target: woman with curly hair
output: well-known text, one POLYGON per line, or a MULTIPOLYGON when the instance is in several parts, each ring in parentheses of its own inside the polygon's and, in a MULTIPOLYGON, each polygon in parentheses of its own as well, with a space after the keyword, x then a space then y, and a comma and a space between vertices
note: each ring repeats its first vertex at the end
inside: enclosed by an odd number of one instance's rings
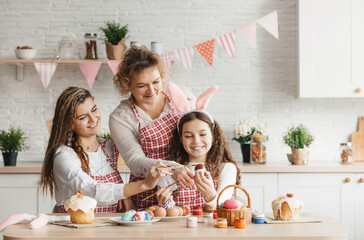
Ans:
MULTIPOLYGON (((193 169, 196 164, 203 164, 207 172, 200 171, 195 174, 194 179, 198 192, 191 196, 185 197, 179 197, 186 195, 181 193, 185 189, 179 188, 173 194, 173 199, 177 205, 189 205, 193 207, 209 205, 215 209, 217 196, 226 186, 234 184, 240 185, 240 170, 236 162, 233 158, 224 134, 219 125, 206 111, 191 111, 182 116, 178 123, 177 127, 173 134, 170 152, 171 158, 181 164, 186 165, 193 169)), ((231 197, 233 193, 233 188, 229 188, 221 194, 220 201, 223 202, 231 197)))
MULTIPOLYGON (((114 111, 110 114, 109 123, 110 132, 114 141, 126 164, 131 171, 130 180, 132 182, 144 179, 151 166, 157 161, 161 160, 165 164, 172 166, 179 166, 180 164, 169 160, 169 150, 172 132, 175 128, 180 115, 170 100, 166 92, 166 68, 162 60, 158 54, 144 47, 135 47, 135 46, 126 51, 124 58, 119 67, 118 72, 114 78, 114 85, 121 95, 127 97, 121 101, 114 111)), ((193 173, 187 168, 178 168, 172 176, 159 180, 158 186, 164 187, 176 181, 184 188, 196 188, 193 179, 193 173)), ((156 192, 158 188, 133 196, 133 202, 136 208, 146 208, 153 205, 164 203, 167 199, 160 195, 156 198, 150 198, 144 201, 143 199, 156 192)))

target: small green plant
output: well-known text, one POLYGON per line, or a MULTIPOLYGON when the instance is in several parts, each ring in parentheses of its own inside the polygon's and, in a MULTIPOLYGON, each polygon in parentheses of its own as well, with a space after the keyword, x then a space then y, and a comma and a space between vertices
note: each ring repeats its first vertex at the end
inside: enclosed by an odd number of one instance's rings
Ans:
POLYGON ((283 137, 283 141, 289 146, 295 148, 304 148, 304 146, 309 147, 310 145, 314 140, 314 138, 310 133, 307 128, 301 124, 296 127, 294 126, 290 127, 283 137))
POLYGON ((102 30, 105 36, 105 42, 109 42, 113 45, 117 45, 121 40, 121 39, 125 38, 128 32, 128 25, 121 26, 120 23, 110 22, 108 21, 105 23, 106 27, 100 27, 100 30, 102 30))
POLYGON ((26 143, 27 137, 26 137, 24 132, 19 128, 10 127, 8 131, 2 130, 0 133, 0 150, 3 152, 17 152, 29 149, 29 147, 26 143))
POLYGON ((97 136, 98 138, 107 139, 112 139, 111 134, 109 133, 101 133, 103 134, 98 134, 97 136))

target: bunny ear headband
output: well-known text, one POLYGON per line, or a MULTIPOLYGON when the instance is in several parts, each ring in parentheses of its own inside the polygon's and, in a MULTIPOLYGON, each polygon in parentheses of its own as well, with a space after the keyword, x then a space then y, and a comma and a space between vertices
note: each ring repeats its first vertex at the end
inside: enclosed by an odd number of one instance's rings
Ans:
MULTIPOLYGON (((177 109, 179 111, 183 113, 192 112, 202 112, 208 116, 212 123, 214 121, 212 117, 205 109, 207 108, 208 104, 214 93, 218 91, 218 86, 214 86, 210 88, 200 95, 196 100, 196 106, 193 110, 192 107, 189 103, 189 100, 185 94, 177 85, 173 83, 169 83, 168 88, 170 95, 171 100, 177 109)), ((179 122, 178 120, 177 127, 177 131, 179 127, 179 122)))

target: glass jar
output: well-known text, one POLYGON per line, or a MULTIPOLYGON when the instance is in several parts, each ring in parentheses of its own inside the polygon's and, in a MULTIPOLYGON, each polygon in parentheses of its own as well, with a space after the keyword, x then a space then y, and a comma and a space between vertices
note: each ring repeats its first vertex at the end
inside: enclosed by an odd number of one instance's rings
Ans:
POLYGON ((73 45, 72 40, 67 37, 62 37, 60 41, 58 43, 57 59, 59 60, 62 59, 72 59, 73 57, 73 52, 74 52, 72 47, 73 45))
POLYGON ((98 59, 97 48, 97 33, 85 33, 84 38, 84 42, 86 51, 85 54, 84 59, 98 59))
POLYGON ((227 219, 225 218, 218 218, 216 222, 216 225, 214 225, 218 228, 227 228, 227 219))
POLYGON ((246 228, 246 224, 244 220, 245 219, 235 219, 235 228, 246 228))
POLYGON ((266 136, 259 134, 252 136, 251 151, 251 160, 255 163, 263 164, 266 163, 266 146, 265 139, 266 141, 266 136))
POLYGON ((153 41, 152 43, 151 41, 151 50, 159 54, 161 54, 163 51, 163 47, 162 43, 157 41, 153 41))
POLYGON ((353 146, 351 142, 346 142, 348 143, 342 143, 340 144, 341 156, 341 163, 344 164, 352 163, 353 161, 352 156, 353 150, 353 146))

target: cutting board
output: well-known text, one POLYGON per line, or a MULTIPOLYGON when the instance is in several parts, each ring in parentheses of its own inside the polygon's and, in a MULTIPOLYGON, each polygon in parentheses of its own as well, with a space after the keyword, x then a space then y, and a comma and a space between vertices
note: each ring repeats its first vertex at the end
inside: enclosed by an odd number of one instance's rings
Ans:
POLYGON ((364 161, 364 117, 359 117, 358 120, 358 131, 352 134, 351 136, 351 140, 353 144, 354 149, 353 152, 353 160, 356 161, 364 161))

